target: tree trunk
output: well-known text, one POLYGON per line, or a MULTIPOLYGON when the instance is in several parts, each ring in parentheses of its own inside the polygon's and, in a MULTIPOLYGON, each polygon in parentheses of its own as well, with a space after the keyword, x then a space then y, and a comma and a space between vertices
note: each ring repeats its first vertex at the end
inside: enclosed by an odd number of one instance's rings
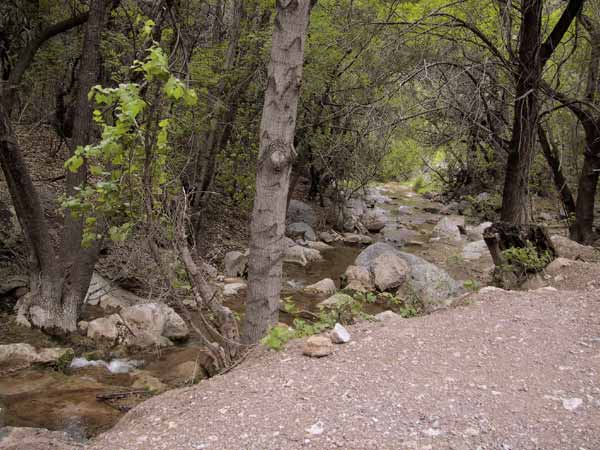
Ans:
POLYGON ((256 182, 256 191, 251 223, 248 292, 242 339, 247 343, 255 343, 277 322, 280 299, 285 219, 291 168, 295 156, 294 137, 299 95, 301 85, 305 43, 310 10, 310 0, 277 0, 277 13, 273 34, 270 64, 260 129, 260 143, 256 182))
POLYGON ((541 125, 538 128, 538 137, 545 158, 552 172, 554 183, 557 190, 561 198, 565 212, 569 216, 575 213, 575 201, 567 181, 563 173, 561 161, 549 142, 546 132, 541 125))
POLYGON ((589 138, 584 156, 584 160, 579 179, 576 207, 576 222, 571 232, 571 239, 581 243, 588 244, 593 243, 598 236, 593 230, 594 218, 594 211, 596 196, 597 186, 600 175, 600 133, 593 133, 591 144, 589 138))
POLYGON ((530 218, 529 191, 529 173, 534 155, 539 107, 538 100, 538 93, 544 67, 583 5, 584 0, 570 0, 557 23, 542 46, 541 41, 541 33, 543 4, 543 0, 521 0, 521 21, 516 74, 516 95, 513 126, 506 169, 501 215, 501 220, 509 223, 522 224, 529 222, 530 218))

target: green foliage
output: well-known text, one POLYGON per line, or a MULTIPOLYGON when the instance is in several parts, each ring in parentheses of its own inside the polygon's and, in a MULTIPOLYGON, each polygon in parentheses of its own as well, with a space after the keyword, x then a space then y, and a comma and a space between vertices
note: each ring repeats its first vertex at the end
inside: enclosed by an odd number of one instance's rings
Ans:
POLYGON ((131 69, 142 74, 150 91, 155 93, 152 106, 142 95, 142 85, 135 83, 124 83, 115 88, 93 87, 88 96, 99 106, 93 113, 94 122, 102 129, 100 142, 77 148, 72 157, 65 162, 65 167, 72 172, 78 172, 85 162, 92 177, 77 189, 76 194, 63 198, 61 205, 73 215, 84 217, 85 226, 82 245, 86 246, 107 234, 112 241, 122 241, 126 239, 139 221, 151 220, 147 205, 159 205, 173 192, 173 185, 168 183, 170 177, 167 165, 172 150, 169 144, 170 118, 158 116, 180 102, 190 107, 197 102, 196 95, 179 80, 170 74, 167 57, 162 48, 155 44, 150 48, 144 61, 135 61, 131 69))
POLYGON ((509 267, 507 268, 518 274, 521 274, 542 271, 552 260, 552 255, 547 250, 540 253, 536 247, 528 240, 525 247, 511 247, 501 252, 502 256, 509 267))
POLYGON ((472 292, 477 292, 480 288, 480 283, 476 280, 468 279, 470 280, 465 280, 463 284, 464 288, 472 292))

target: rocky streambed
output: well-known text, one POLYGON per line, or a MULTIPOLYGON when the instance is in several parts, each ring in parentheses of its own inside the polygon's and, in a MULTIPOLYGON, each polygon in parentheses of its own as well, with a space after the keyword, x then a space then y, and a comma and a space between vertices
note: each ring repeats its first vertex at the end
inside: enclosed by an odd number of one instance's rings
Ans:
MULTIPOLYGON (((4 425, 36 427, 65 431, 78 438, 87 438, 111 427, 127 410, 151 396, 169 389, 186 385, 207 376, 203 368, 207 357, 199 343, 195 342, 183 320, 172 308, 134 296, 96 275, 86 307, 85 320, 80 323, 80 336, 67 343, 51 340, 37 331, 16 326, 14 316, 5 311, 0 317, 0 325, 4 330, 0 347, 0 417, 4 425), (34 345, 15 350, 14 343, 30 343, 34 345), (43 348, 58 347, 53 355, 43 348), (145 349, 132 352, 127 347, 145 349), (61 350, 68 345, 73 351, 61 350), (117 342, 129 345, 115 347, 117 342)), ((466 286, 471 289, 488 284, 493 263, 481 236, 486 224, 470 223, 455 206, 439 204, 414 193, 407 187, 394 183, 368 190, 366 198, 350 201, 344 210, 346 232, 318 231, 318 215, 312 206, 296 201, 291 204, 286 246, 282 297, 289 298, 299 309, 316 312, 320 303, 334 301, 341 288, 349 287, 356 291, 388 291, 403 296, 416 293, 430 310, 448 306, 448 299, 463 295, 466 286)), ((213 271, 214 282, 221 286, 227 305, 242 313, 245 293, 245 252, 229 253, 225 258, 223 275, 213 271)), ((569 243, 569 251, 580 251, 569 243)))

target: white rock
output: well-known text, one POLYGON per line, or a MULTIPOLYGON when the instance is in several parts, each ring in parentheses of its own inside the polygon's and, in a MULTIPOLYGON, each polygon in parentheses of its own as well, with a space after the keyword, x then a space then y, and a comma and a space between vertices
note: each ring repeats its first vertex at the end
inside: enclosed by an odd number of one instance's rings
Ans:
POLYGON ((583 401, 581 398, 571 398, 567 399, 562 399, 562 404, 565 409, 569 411, 573 411, 578 408, 582 405, 583 401))
POLYGON ((436 237, 447 240, 456 242, 461 240, 461 236, 460 227, 464 227, 465 221, 464 216, 446 216, 441 219, 433 229, 433 235, 436 237))
POLYGON ((466 260, 476 260, 486 255, 490 257, 489 252, 487 245, 484 240, 478 240, 480 241, 471 242, 463 247, 463 258, 466 260))
POLYGON ((318 421, 310 427, 306 429, 307 432, 312 435, 321 435, 324 431, 324 426, 322 422, 318 421))
POLYGON ((239 294, 239 293, 247 288, 247 284, 243 282, 236 282, 234 283, 226 284, 224 287, 223 291, 223 295, 227 297, 230 296, 235 296, 239 294))
POLYGON ((284 255, 284 262, 288 263, 292 263, 299 264, 305 266, 310 263, 319 261, 323 259, 320 252, 318 250, 307 248, 297 245, 286 249, 284 255))
POLYGON ((341 344, 350 342, 351 337, 349 332, 340 324, 336 323, 333 329, 330 334, 330 337, 333 343, 337 344, 341 344))

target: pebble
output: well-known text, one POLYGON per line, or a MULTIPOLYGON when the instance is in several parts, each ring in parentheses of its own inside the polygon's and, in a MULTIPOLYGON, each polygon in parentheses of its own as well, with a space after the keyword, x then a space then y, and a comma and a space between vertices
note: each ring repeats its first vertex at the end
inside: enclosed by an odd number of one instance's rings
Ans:
POLYGON ((324 431, 324 427, 322 422, 318 421, 306 430, 309 434, 314 435, 321 435, 324 431))
POLYGON ((563 407, 569 411, 573 411, 582 405, 583 401, 581 398, 571 398, 569 399, 562 399, 562 403, 563 407))
POLYGON ((337 344, 341 344, 350 342, 351 337, 349 332, 340 324, 336 323, 331 333, 330 332, 330 337, 333 343, 337 344))

